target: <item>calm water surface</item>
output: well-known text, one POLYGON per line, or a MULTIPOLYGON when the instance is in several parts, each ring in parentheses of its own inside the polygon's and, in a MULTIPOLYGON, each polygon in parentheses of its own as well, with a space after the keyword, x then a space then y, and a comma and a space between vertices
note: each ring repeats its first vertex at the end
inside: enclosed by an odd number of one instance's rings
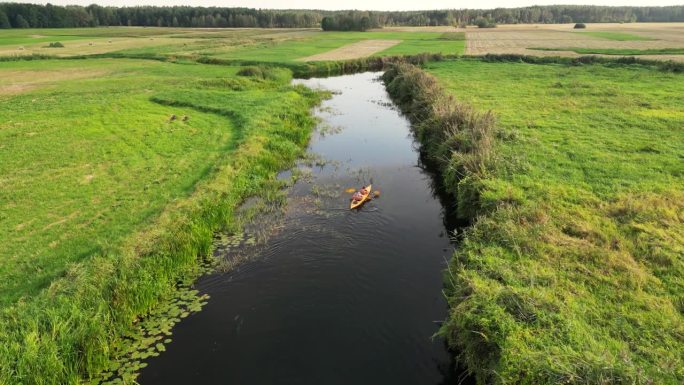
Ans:
POLYGON ((311 168, 312 178, 297 183, 289 194, 289 207, 282 227, 259 252, 259 257, 229 274, 214 274, 199 280, 197 288, 211 297, 204 310, 187 318, 174 328, 172 341, 161 356, 150 359, 139 380, 142 385, 163 384, 435 384, 459 382, 450 375, 452 358, 446 351, 443 340, 432 338, 447 311, 442 294, 442 270, 451 251, 443 208, 433 189, 431 176, 422 169, 407 121, 391 104, 376 72, 329 78, 296 81, 311 87, 322 87, 336 92, 317 113, 322 120, 321 131, 313 138, 309 151, 327 160, 326 166, 311 168), (382 196, 354 212, 347 210, 349 195, 344 189, 359 186, 371 180, 382 196))

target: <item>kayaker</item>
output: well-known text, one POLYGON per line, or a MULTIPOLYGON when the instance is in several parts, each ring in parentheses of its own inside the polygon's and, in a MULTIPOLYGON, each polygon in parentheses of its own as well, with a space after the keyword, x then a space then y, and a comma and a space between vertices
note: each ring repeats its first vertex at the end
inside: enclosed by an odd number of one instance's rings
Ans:
POLYGON ((360 192, 358 191, 353 194, 352 199, 355 201, 359 201, 363 199, 363 194, 360 192))

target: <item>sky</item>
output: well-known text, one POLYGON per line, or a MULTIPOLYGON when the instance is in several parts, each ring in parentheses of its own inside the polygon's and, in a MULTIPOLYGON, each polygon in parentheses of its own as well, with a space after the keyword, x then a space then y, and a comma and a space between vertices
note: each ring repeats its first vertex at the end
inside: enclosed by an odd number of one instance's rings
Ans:
MULTIPOLYGON (((684 5, 684 0, 549 0, 481 0, 477 2, 450 0, 329 0, 141 0, 57 0, 45 1, 9 0, 15 2, 29 2, 41 4, 49 2, 55 5, 88 5, 94 3, 101 5, 122 6, 150 5, 165 6, 179 5, 194 6, 248 7, 253 8, 286 9, 324 9, 328 10, 345 9, 376 10, 415 10, 476 8, 481 9, 501 7, 515 7, 535 5, 572 4, 620 6, 618 5, 642 6, 684 5)), ((6 0, 0 0, 0 2, 9 2, 6 0)))

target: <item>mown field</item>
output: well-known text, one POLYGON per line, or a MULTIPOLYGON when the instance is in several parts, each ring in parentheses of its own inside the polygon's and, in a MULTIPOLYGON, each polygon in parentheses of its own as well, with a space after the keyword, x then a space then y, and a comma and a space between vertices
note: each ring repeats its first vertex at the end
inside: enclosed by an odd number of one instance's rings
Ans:
POLYGON ((466 54, 471 55, 496 54, 513 54, 539 56, 565 56, 576 57, 584 55, 605 55, 614 56, 647 55, 648 58, 669 60, 684 61, 684 57, 680 51, 684 46, 684 23, 628 23, 624 24, 587 24, 587 29, 573 29, 574 24, 532 25, 506 25, 491 29, 466 29, 466 54))
MULTIPOLYGON (((399 40, 398 44, 384 51, 367 53, 379 55, 398 55, 424 53, 462 54, 465 48, 465 35, 461 32, 324 32, 312 29, 203 29, 112 27, 108 28, 13 30, 0 34, 0 56, 15 56, 35 54, 62 56, 75 56, 115 52, 127 54, 159 54, 173 56, 204 56, 239 61, 290 62, 304 61, 308 57, 350 44, 370 40, 399 40), (48 48, 49 43, 58 41, 63 44, 64 48, 48 48)), ((357 57, 367 56, 361 52, 357 57)))
MULTIPOLYGON (((109 368, 118 342, 178 284, 196 278, 216 231, 240 228, 233 209, 247 197, 257 195, 276 201, 274 175, 302 153, 314 124, 309 111, 323 96, 289 84, 293 68, 305 68, 307 58, 364 41, 397 41, 386 50, 364 52, 374 57, 427 53, 463 54, 471 32, 442 27, 351 33, 306 30, 107 28, 0 31, 0 243, 0 383, 79 383, 109 368), (245 72, 240 62, 270 63, 245 72), (46 48, 59 40, 64 48, 46 48)), ((503 383, 682 383, 684 287, 684 154, 683 75, 642 66, 489 63, 471 58, 426 65, 448 92, 482 110, 493 109, 498 129, 484 177, 475 181, 475 195, 461 194, 460 210, 481 215, 469 231, 451 267, 452 316, 445 330, 464 362, 485 381, 503 383)), ((666 32, 652 40, 625 40, 625 34, 654 36, 638 29, 615 32, 611 35, 585 37, 604 49, 661 48, 666 32)), ((462 175, 450 173, 451 188, 458 194, 462 175)), ((481 31, 493 51, 502 42, 481 31)), ((472 146, 464 136, 448 146, 472 146)), ((550 43, 551 48, 575 46, 550 43)))
MULTIPOLYGON (((465 173, 466 179, 446 179, 458 197, 460 214, 474 218, 474 225, 468 229, 446 275, 451 289, 451 317, 444 330, 450 342, 483 383, 680 384, 684 379, 684 106, 678 96, 684 94, 683 75, 634 66, 572 66, 552 64, 494 63, 465 60, 428 64, 427 69, 449 93, 482 111, 491 110, 497 118, 490 149, 479 153, 481 169, 465 173)), ((452 156, 448 170, 462 169, 463 156, 452 156)), ((469 146, 486 146, 481 139, 470 139, 469 146)), ((467 153, 468 144, 454 145, 467 153)))

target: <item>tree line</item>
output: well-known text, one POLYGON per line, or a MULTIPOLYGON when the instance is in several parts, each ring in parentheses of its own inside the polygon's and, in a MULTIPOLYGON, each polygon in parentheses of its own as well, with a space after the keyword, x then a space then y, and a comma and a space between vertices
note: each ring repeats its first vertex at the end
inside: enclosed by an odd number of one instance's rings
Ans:
POLYGON ((142 6, 136 7, 104 7, 93 4, 86 7, 78 6, 64 6, 12 3, 0 3, 0 28, 53 28, 76 27, 119 26, 202 27, 235 27, 290 28, 321 27, 327 30, 363 30, 385 26, 430 26, 471 25, 481 20, 502 24, 533 23, 656 22, 684 22, 684 6, 652 7, 560 6, 537 6, 517 8, 477 9, 418 11, 389 11, 385 12, 302 10, 265 10, 245 8, 203 7, 176 6, 172 7, 142 6))
POLYGON ((379 18, 372 12, 342 12, 329 16, 323 16, 321 23, 321 28, 325 31, 330 31, 334 30, 339 31, 365 31, 372 28, 379 28, 383 26, 381 23, 379 18))

